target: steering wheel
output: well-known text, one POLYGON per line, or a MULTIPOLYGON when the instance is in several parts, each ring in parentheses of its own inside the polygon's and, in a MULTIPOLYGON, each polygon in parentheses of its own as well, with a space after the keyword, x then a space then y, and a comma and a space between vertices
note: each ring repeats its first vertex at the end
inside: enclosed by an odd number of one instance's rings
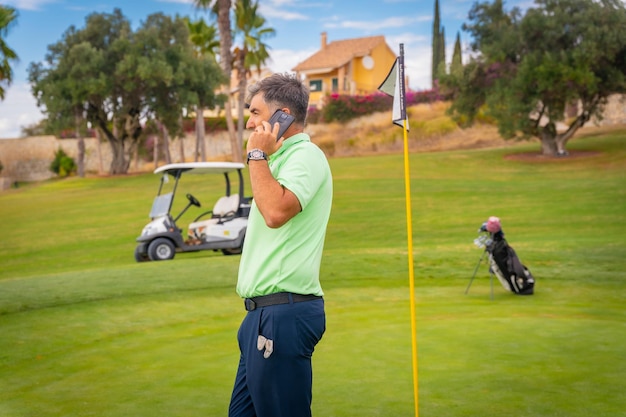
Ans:
POLYGON ((190 203, 198 207, 201 207, 201 203, 192 195, 191 194, 187 194, 186 196, 190 203))

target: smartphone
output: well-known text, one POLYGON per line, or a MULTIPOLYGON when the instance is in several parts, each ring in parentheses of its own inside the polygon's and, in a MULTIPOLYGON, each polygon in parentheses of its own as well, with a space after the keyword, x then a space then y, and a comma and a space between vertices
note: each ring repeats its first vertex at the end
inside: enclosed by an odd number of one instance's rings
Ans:
POLYGON ((290 115, 291 114, 286 113, 279 109, 272 116, 269 121, 270 126, 273 129, 275 123, 278 122, 279 124, 279 131, 277 137, 277 141, 283 136, 285 132, 291 125, 295 120, 294 116, 290 115))

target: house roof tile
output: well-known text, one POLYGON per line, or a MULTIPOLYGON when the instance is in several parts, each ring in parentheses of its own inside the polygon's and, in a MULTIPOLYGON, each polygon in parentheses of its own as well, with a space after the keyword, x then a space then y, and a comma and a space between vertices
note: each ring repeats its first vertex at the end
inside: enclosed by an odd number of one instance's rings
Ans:
POLYGON ((305 71, 328 68, 336 68, 348 63, 352 58, 366 56, 378 45, 385 42, 384 36, 374 36, 369 37, 332 41, 323 48, 305 60, 301 62, 292 69, 294 71, 305 71))

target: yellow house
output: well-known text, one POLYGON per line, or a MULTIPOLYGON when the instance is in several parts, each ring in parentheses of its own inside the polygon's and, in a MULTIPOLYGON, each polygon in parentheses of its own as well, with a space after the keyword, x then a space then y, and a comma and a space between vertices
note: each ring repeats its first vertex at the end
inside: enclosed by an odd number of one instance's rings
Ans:
POLYGON ((396 59, 396 55, 386 43, 384 36, 376 36, 327 42, 327 32, 322 32, 321 37, 321 49, 310 57, 296 65, 292 70, 299 75, 303 75, 308 83, 310 91, 310 102, 312 106, 321 107, 325 96, 332 93, 355 95, 361 95, 375 92, 379 86, 384 80, 396 59))

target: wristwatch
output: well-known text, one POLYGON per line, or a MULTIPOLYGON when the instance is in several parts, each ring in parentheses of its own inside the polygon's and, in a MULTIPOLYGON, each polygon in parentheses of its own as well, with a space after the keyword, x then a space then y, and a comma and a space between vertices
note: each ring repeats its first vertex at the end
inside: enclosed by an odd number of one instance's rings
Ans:
POLYGON ((268 158, 267 154, 263 151, 259 149, 252 149, 247 155, 247 163, 249 164, 250 161, 267 160, 268 158))

